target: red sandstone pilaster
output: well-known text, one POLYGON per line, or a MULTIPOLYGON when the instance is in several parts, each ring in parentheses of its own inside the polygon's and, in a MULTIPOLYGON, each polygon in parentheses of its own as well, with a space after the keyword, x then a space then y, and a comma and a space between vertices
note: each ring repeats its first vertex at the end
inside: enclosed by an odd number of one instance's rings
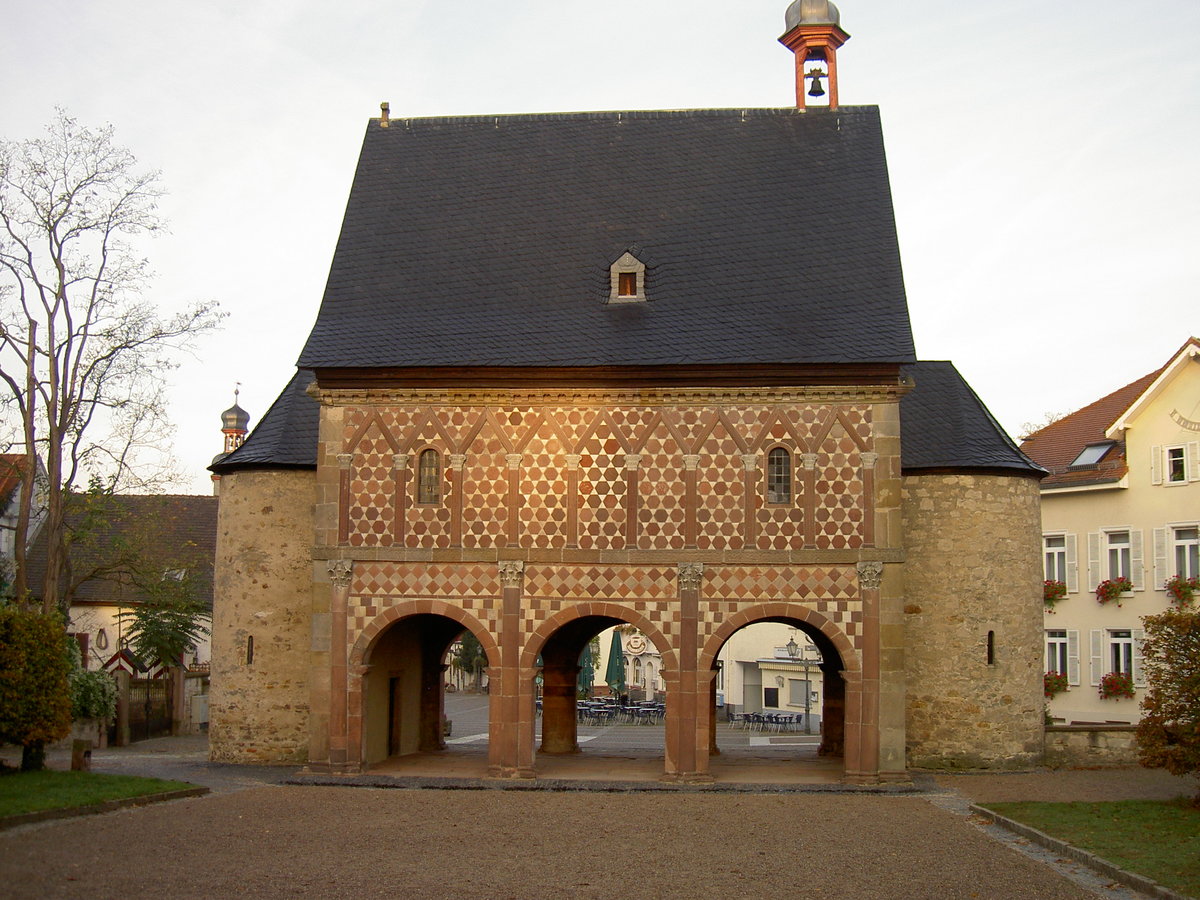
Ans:
POLYGON ((697 537, 698 525, 697 521, 699 504, 698 497, 697 471, 700 459, 700 455, 690 454, 683 457, 685 468, 684 473, 685 495, 685 547, 690 549, 697 547, 697 537))
POLYGON ((344 772, 348 761, 348 682, 347 641, 348 623, 347 618, 349 591, 353 568, 352 562, 348 560, 331 560, 327 566, 332 587, 331 607, 331 643, 330 648, 331 670, 329 736, 329 761, 331 769, 336 772, 344 772))
POLYGON ((338 524, 338 543, 344 545, 348 543, 350 526, 351 481, 351 466, 353 458, 351 454, 339 454, 337 458, 339 466, 338 524))
POLYGON ((514 547, 519 546, 520 530, 521 497, 520 492, 520 468, 523 456, 517 452, 506 456, 509 477, 508 494, 508 511, 507 534, 508 545, 514 547))
POLYGON ((449 460, 451 483, 451 546, 457 548, 462 546, 463 508, 463 489, 465 454, 449 454, 449 460))
POLYGON ((757 546, 758 527, 757 512, 760 503, 759 486, 759 458, 757 454, 743 454, 741 458, 744 472, 744 490, 743 494, 744 510, 743 530, 744 534, 744 548, 753 549, 757 546))
POLYGON ((637 549, 640 530, 640 524, 638 520, 639 478, 640 454, 626 454, 625 459, 625 469, 626 489, 625 494, 626 528, 625 538, 627 549, 637 549))
POLYGON ((394 483, 393 516, 393 536, 392 540, 394 545, 403 547, 406 542, 406 523, 408 503, 409 477, 408 462, 409 458, 407 454, 395 454, 393 458, 394 483))
POLYGON ((803 538, 805 548, 814 548, 816 544, 817 527, 816 516, 817 497, 816 492, 816 473, 817 453, 805 453, 801 455, 803 479, 802 499, 803 507, 803 538))
POLYGON ((578 454, 567 454, 565 458, 567 467, 567 546, 571 548, 578 548, 579 512, 579 466, 582 457, 578 454))

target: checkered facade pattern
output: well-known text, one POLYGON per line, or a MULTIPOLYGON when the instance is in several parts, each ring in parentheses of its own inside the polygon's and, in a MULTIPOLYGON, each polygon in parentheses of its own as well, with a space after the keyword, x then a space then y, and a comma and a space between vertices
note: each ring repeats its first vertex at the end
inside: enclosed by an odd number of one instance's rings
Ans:
MULTIPOLYGON (((862 621, 862 607, 853 566, 789 566, 707 567, 701 594, 698 628, 702 641, 712 636, 723 623, 743 610, 768 602, 790 603, 821 614, 839 628, 858 650, 862 621)), ((613 602, 643 617, 671 642, 678 641, 681 618, 676 567, 652 566, 557 566, 538 564, 525 567, 522 590, 521 625, 523 643, 541 624, 580 603, 613 602)), ((501 584, 496 564, 457 564, 361 562, 355 564, 348 610, 348 643, 353 646, 365 628, 387 610, 413 600, 440 600, 459 607, 491 631, 496 643, 500 643, 501 584)))

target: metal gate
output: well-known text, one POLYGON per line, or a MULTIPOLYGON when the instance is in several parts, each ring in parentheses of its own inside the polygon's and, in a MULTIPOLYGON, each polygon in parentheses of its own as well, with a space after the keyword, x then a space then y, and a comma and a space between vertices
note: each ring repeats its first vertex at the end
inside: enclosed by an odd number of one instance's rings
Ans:
POLYGON ((169 735, 171 731, 171 679, 164 677, 151 679, 131 679, 130 686, 129 721, 131 741, 145 740, 150 738, 169 735))

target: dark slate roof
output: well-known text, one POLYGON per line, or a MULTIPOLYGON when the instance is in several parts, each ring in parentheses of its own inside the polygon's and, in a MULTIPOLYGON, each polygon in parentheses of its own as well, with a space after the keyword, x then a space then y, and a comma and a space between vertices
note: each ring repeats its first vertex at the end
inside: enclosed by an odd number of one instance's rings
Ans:
MULTIPOLYGON (((1021 452, 950 362, 923 362, 903 367, 902 372, 916 383, 914 389, 901 400, 902 460, 904 473, 932 469, 978 470, 1008 470, 1040 477, 1045 471, 1021 452)), ((244 445, 212 469, 219 473, 239 470, 283 467, 316 468, 319 405, 306 394, 305 389, 312 379, 312 373, 301 369, 250 435, 244 445)))
POLYGON ((215 461, 209 468, 218 475, 228 471, 258 468, 315 468, 318 431, 319 405, 305 390, 314 380, 313 372, 300 368, 240 447, 215 461))
POLYGON ((947 361, 927 361, 903 367, 901 372, 916 385, 901 401, 901 457, 903 473, 908 474, 923 470, 1008 470, 1041 478, 1046 471, 1023 454, 951 363, 947 361))
POLYGON ((861 363, 903 363, 915 360, 903 282, 878 108, 844 107, 836 111, 780 109, 584 113, 392 120, 386 129, 375 119, 368 127, 321 308, 298 365, 311 369, 463 366, 550 367, 861 363), (647 266, 648 303, 608 305, 609 265, 631 248, 647 266))
MULTIPOLYGON (((69 502, 68 527, 73 528, 83 521, 79 502, 89 502, 96 518, 86 533, 73 544, 70 553, 70 582, 77 584, 74 601, 121 604, 145 599, 128 575, 130 563, 148 563, 163 570, 184 569, 191 575, 198 599, 211 609, 216 539, 218 497, 205 495, 118 495, 95 498, 78 497, 69 502)), ((47 560, 47 532, 43 528, 29 549, 30 589, 40 596, 47 560)))

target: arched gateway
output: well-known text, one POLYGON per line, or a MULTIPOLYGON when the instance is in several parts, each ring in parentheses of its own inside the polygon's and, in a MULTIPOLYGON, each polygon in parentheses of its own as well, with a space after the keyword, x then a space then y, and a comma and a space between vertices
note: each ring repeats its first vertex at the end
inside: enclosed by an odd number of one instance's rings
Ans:
POLYGON ((572 750, 570 671, 582 641, 605 623, 634 622, 662 652, 668 699, 665 777, 708 778, 715 653, 740 622, 794 621, 838 658, 831 701, 848 779, 903 778, 908 757, 978 762, 1028 760, 1040 753, 1041 703, 1037 480, 1043 472, 1022 456, 949 363, 918 363, 914 356, 877 108, 838 105, 836 51, 847 38, 832 3, 789 7, 783 43, 796 54, 799 109, 700 110, 392 120, 387 112, 369 123, 322 306, 292 382, 243 445, 215 464, 221 495, 215 593, 210 747, 218 760, 299 760, 337 772, 357 771, 382 755, 436 745, 441 656, 456 630, 474 633, 489 656, 491 773, 498 776, 536 776, 534 685, 539 654, 546 694, 542 753, 572 750))

